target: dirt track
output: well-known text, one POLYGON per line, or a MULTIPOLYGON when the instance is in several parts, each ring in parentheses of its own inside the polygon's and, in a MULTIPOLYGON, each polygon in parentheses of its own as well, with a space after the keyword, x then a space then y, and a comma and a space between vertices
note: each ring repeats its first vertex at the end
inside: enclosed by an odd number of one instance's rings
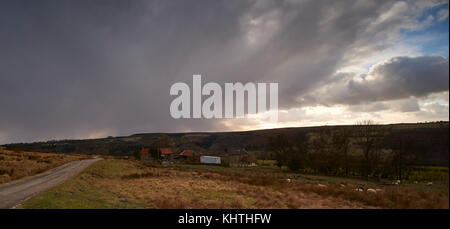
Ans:
POLYGON ((87 167, 93 163, 97 161, 102 160, 102 158, 97 158, 93 159, 90 159, 78 161, 74 161, 48 171, 36 176, 19 181, 4 185, 0 186, 0 208, 12 208, 17 205, 21 203, 31 197, 39 193, 57 185, 60 184, 76 175, 82 171, 87 167))

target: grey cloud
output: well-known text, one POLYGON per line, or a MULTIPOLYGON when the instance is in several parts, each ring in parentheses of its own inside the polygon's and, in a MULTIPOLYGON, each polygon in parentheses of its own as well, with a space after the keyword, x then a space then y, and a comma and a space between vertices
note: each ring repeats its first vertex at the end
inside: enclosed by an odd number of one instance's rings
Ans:
POLYGON ((349 57, 362 54, 357 50, 378 50, 389 46, 392 34, 397 34, 401 28, 411 28, 412 18, 431 5, 420 5, 421 1, 408 3, 408 10, 386 23, 370 27, 382 14, 395 6, 395 1, 360 1, 350 4, 344 1, 236 1, 232 0, 214 1, 128 1, 46 0, 40 1, 0 1, 0 143, 89 136, 98 133, 117 135, 125 135, 139 132, 201 130, 228 130, 220 120, 173 120, 168 113, 172 97, 168 95, 171 84, 180 81, 191 83, 193 73, 202 74, 204 81, 227 82, 280 82, 280 106, 286 108, 301 106, 303 102, 296 100, 333 80, 333 74, 341 65, 350 61, 349 57), (374 37, 380 42, 374 43, 374 37))
POLYGON ((348 107, 349 112, 350 111, 357 112, 377 112, 391 110, 389 111, 400 112, 415 112, 420 110, 420 107, 418 102, 416 98, 409 98, 391 101, 373 102, 365 104, 352 105, 348 107))
POLYGON ((327 86, 323 93, 322 100, 328 104, 356 104, 367 103, 377 101, 385 101, 408 98, 412 96, 417 97, 423 97, 433 93, 449 91, 449 64, 448 60, 440 56, 421 56, 419 57, 396 57, 382 63, 375 65, 367 75, 362 77, 348 77, 340 82, 327 86))
POLYGON ((393 102, 393 109, 394 111, 405 112, 415 112, 420 110, 420 107, 418 103, 417 99, 413 98, 408 98, 410 99, 402 100, 401 100, 397 102, 393 102))
POLYGON ((390 109, 389 105, 387 103, 383 102, 375 102, 373 103, 365 104, 349 106, 348 109, 349 110, 353 112, 375 112, 384 111, 390 109))

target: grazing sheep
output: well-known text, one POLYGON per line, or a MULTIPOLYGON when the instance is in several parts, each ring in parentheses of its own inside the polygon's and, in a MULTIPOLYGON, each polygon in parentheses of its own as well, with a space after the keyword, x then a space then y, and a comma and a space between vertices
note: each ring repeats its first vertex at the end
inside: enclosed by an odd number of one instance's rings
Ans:
POLYGON ((425 185, 429 186, 433 185, 433 182, 429 182, 425 185))
POLYGON ((373 193, 375 194, 378 192, 374 189, 368 188, 370 189, 367 189, 368 194, 369 193, 373 193))
POLYGON ((359 187, 360 188, 356 188, 355 191, 363 192, 365 190, 363 188, 359 187))
POLYGON ((289 183, 291 183, 291 179, 290 180, 289 178, 285 180, 289 183))
POLYGON ((326 185, 320 184, 317 185, 320 187, 326 187, 326 185))

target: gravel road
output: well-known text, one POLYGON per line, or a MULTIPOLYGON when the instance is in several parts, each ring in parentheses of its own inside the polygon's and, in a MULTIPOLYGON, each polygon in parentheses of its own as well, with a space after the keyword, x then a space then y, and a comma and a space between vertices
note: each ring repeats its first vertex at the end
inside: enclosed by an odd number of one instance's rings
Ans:
POLYGON ((38 175, 18 181, 6 184, 0 186, 0 208, 12 208, 35 195, 48 189, 64 182, 76 175, 82 171, 91 164, 103 159, 101 158, 94 158, 92 159, 82 160, 78 161, 74 161, 61 166, 50 170, 38 175))

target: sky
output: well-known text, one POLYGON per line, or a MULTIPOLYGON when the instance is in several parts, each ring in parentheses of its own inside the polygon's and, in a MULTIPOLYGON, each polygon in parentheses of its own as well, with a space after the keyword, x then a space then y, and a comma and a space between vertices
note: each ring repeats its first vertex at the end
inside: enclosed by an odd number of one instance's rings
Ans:
POLYGON ((233 131, 269 128, 353 124, 358 121, 369 119, 381 124, 449 120, 449 1, 401 1, 345 0, 341 1, 293 0, 270 1, 216 0, 157 1, 147 0, 122 1, 118 0, 48 0, 36 1, 0 0, 0 143, 25 142, 65 139, 95 138, 151 132, 233 131), (170 95, 170 86, 177 82, 184 82, 191 86, 193 74, 202 74, 202 82, 216 82, 222 85, 227 82, 279 83, 278 101, 279 111, 278 123, 274 124, 259 116, 230 119, 173 119, 170 114, 170 104, 175 97, 170 95))

